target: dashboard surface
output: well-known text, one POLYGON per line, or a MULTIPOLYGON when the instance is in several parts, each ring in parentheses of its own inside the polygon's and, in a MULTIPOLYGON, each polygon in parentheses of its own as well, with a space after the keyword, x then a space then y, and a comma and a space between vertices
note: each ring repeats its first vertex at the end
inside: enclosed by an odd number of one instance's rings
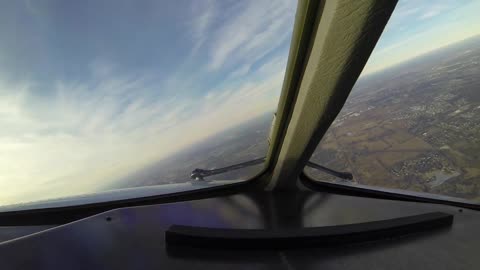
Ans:
MULTIPOLYGON (((480 213, 474 210, 436 204, 398 201, 356 197, 309 191, 295 192, 250 192, 227 196, 165 204, 120 208, 55 227, 40 227, 39 232, 0 242, 0 263, 3 269, 191 269, 202 267, 208 269, 338 269, 480 269, 480 258, 477 254, 480 249, 480 213), (220 247, 215 248, 198 248, 182 246, 168 247, 165 241, 165 231, 173 225, 180 225, 230 229, 294 230, 308 227, 331 226, 376 221, 428 213, 441 212, 455 215, 451 228, 438 229, 386 240, 330 248, 320 247, 299 248, 294 246, 282 249, 231 250, 220 247)), ((21 227, 9 227, 10 232, 15 233, 15 228, 21 231, 21 227)))

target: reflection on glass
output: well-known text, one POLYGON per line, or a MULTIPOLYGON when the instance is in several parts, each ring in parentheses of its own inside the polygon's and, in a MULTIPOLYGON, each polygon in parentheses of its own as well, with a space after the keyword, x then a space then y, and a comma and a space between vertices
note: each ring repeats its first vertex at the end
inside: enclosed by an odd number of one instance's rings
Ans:
MULTIPOLYGON (((1 1, 0 7, 0 147, 0 205, 88 193, 120 188, 190 182, 190 173, 196 168, 209 169, 223 167, 265 156, 267 149, 267 134, 279 95, 287 59, 296 1, 90 1, 26 1, 1 1)), ((259 165, 215 176, 208 179, 235 180, 249 178, 263 167, 259 165)))
POLYGON ((351 171, 354 177, 353 181, 347 181, 307 168, 307 172, 317 180, 359 184, 445 195, 480 202, 480 19, 477 15, 480 5, 478 1, 438 1, 433 4, 429 1, 401 1, 396 9, 344 107, 313 154, 311 161, 341 171, 351 171))

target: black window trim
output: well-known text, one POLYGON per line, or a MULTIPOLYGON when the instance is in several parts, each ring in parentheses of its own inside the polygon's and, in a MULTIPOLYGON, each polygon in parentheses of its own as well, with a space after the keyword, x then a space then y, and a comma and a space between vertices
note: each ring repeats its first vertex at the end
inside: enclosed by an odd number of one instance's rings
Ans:
POLYGON ((157 195, 131 198, 111 201, 81 204, 77 205, 56 207, 35 209, 30 209, 0 212, 0 227, 5 226, 18 226, 51 225, 59 225, 118 208, 140 206, 178 202, 196 200, 236 194, 253 190, 257 190, 262 186, 261 181, 257 181, 268 171, 266 166, 259 173, 244 181, 216 186, 157 195))
MULTIPOLYGON (((425 196, 415 195, 406 190, 390 189, 381 187, 381 190, 372 186, 355 186, 344 184, 316 180, 303 171, 299 177, 300 183, 311 190, 341 195, 345 195, 357 197, 361 197, 403 201, 427 203, 439 204, 459 207, 474 210, 480 210, 480 204, 471 203, 466 200, 458 199, 452 197, 452 200, 440 198, 433 198, 425 196)), ((429 195, 427 192, 425 195, 429 195)))

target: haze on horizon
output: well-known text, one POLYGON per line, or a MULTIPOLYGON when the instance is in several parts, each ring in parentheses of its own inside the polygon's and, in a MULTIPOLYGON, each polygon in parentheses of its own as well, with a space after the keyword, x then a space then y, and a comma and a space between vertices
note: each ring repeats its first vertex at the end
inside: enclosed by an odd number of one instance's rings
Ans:
MULTIPOLYGON (((178 1, 174 4, 155 1, 25 1, 0 2, 0 123, 3 127, 0 131, 0 204, 93 192, 129 173, 218 133, 276 108, 286 65, 296 5, 296 1, 178 1)), ((401 0, 362 75, 373 73, 438 48, 480 33, 480 24, 474 11, 480 9, 480 3, 475 1, 439 1, 437 6, 428 1, 401 0), (451 35, 440 34, 451 30, 451 35)))
POLYGON ((385 28, 380 39, 377 44, 362 73, 361 76, 369 75, 389 68, 440 48, 448 46, 474 36, 480 35, 480 17, 477 15, 480 10, 480 1, 470 0, 443 0, 439 1, 417 0, 400 0, 395 10, 385 28))

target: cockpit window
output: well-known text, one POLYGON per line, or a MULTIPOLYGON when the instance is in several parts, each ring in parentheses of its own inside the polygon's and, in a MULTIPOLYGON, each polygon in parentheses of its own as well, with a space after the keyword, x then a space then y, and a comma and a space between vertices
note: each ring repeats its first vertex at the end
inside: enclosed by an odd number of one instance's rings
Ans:
POLYGON ((354 176, 352 180, 338 177, 310 167, 306 167, 306 173, 316 180, 348 184, 397 189, 442 195, 480 202, 480 19, 478 15, 480 1, 412 1, 400 0, 376 47, 342 110, 329 129, 318 146, 310 161, 338 171, 349 172, 354 176))
POLYGON ((202 187, 202 181, 208 186, 217 183, 229 183, 250 178, 262 169, 262 163, 219 174, 191 175, 196 169, 209 171, 265 157, 268 148, 267 137, 280 92, 286 65, 296 6, 296 1, 196 1, 192 0, 178 1, 81 1, 0 1, 0 205, 101 192, 107 190, 157 185, 184 184, 185 189, 202 187))

